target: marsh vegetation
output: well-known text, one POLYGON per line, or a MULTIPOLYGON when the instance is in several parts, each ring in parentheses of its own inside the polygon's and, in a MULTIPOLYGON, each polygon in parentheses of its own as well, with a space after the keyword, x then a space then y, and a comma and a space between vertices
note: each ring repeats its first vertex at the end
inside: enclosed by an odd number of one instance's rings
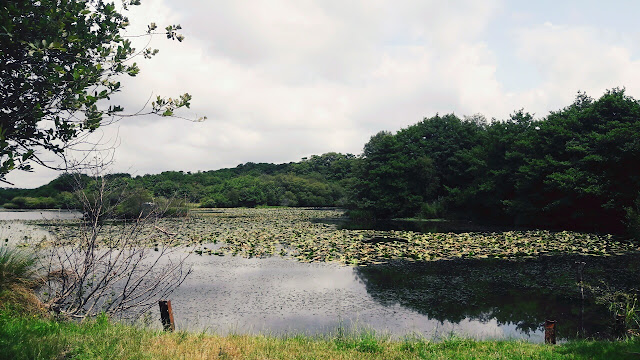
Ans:
MULTIPOLYGON (((231 208, 193 210, 187 219, 159 218, 140 232, 141 245, 152 251, 159 245, 192 254, 187 263, 194 271, 172 297, 180 318, 178 325, 195 330, 207 328, 220 332, 329 333, 339 326, 370 329, 399 336, 416 332, 425 336, 438 338, 452 332, 481 338, 512 337, 541 341, 541 324, 551 316, 562 324, 560 338, 609 338, 612 333, 613 315, 601 299, 603 294, 636 293, 640 277, 637 243, 615 235, 546 230, 499 230, 467 232, 421 232, 406 230, 390 230, 388 224, 382 224, 382 230, 354 228, 354 224, 343 226, 347 219, 343 210, 303 208, 231 208), (578 277, 579 263, 585 263, 582 281, 578 277), (168 241, 165 230, 179 228, 168 241)), ((78 219, 27 221, 30 225, 54 234, 38 245, 46 247, 63 247, 75 243, 82 232, 78 219)), ((127 220, 105 221, 96 241, 103 246, 120 233, 127 220)))

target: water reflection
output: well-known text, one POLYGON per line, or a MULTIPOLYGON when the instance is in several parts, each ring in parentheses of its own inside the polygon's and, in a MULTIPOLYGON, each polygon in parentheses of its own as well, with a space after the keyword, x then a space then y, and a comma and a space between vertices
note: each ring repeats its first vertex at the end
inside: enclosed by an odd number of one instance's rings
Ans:
POLYGON ((411 231, 424 233, 451 232, 455 233, 472 232, 498 232, 516 230, 525 230, 524 228, 499 226, 483 225, 476 224, 472 222, 459 220, 403 220, 399 219, 389 220, 354 220, 346 218, 322 218, 320 219, 313 219, 312 222, 329 224, 334 225, 339 229, 355 230, 402 231, 411 231))
POLYGON ((421 263, 398 262, 391 264, 352 268, 334 264, 308 264, 280 258, 248 259, 234 257, 192 256, 189 260, 195 271, 171 298, 180 328, 199 329, 207 328, 220 332, 258 333, 263 332, 278 334, 290 332, 314 334, 334 332, 338 327, 371 329, 398 337, 413 334, 435 339, 454 333, 477 338, 521 338, 539 342, 543 341, 541 323, 550 318, 559 321, 558 338, 593 337, 607 337, 613 321, 605 305, 595 304, 592 298, 581 299, 575 276, 575 261, 580 260, 587 262, 583 277, 591 283, 605 282, 615 289, 632 289, 638 282, 640 275, 638 260, 631 256, 603 258, 553 257, 520 261, 486 261, 474 260, 421 263))
POLYGON ((389 265, 378 265, 356 268, 356 274, 364 283, 369 294, 382 306, 402 305, 430 318, 442 321, 458 322, 463 320, 496 321, 498 325, 514 325, 519 332, 526 334, 538 331, 546 318, 558 320, 560 338, 591 337, 609 337, 613 323, 612 317, 605 305, 597 304, 590 295, 583 299, 576 278, 576 261, 585 261, 584 278, 586 283, 597 285, 606 284, 612 289, 631 291, 636 287, 640 278, 640 267, 637 255, 608 258, 582 258, 573 256, 559 257, 548 257, 515 261, 479 260, 443 261, 428 263, 417 263, 399 262, 389 265))

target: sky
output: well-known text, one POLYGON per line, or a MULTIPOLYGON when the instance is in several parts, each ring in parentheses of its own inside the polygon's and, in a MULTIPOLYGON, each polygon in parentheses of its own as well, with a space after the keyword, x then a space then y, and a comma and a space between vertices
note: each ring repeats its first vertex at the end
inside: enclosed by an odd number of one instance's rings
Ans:
MULTIPOLYGON (((248 162, 285 163, 328 152, 360 154, 369 138, 381 130, 396 131, 437 114, 454 113, 459 116, 482 114, 489 120, 502 120, 521 108, 539 118, 571 104, 579 90, 597 99, 608 89, 625 86, 628 95, 640 100, 640 28, 635 26, 640 2, 633 0, 589 1, 423 0, 419 1, 355 0, 239 0, 235 1, 169 0, 145 0, 126 14, 131 21, 128 35, 142 34, 152 21, 159 25, 182 24, 183 43, 155 36, 150 45, 161 50, 153 60, 136 59, 142 71, 137 77, 122 79, 123 91, 111 99, 133 113, 143 107, 151 96, 161 95, 171 97, 187 92, 194 96, 190 108, 178 114, 189 119, 207 116, 206 122, 151 116, 128 118, 98 130, 91 140, 115 146, 112 164, 106 171, 140 175, 180 170, 196 172, 231 167, 248 162)), ((37 166, 35 172, 11 172, 7 178, 17 187, 30 188, 47 183, 60 173, 37 166)), ((135 47, 142 48, 148 39, 133 38, 135 47)))

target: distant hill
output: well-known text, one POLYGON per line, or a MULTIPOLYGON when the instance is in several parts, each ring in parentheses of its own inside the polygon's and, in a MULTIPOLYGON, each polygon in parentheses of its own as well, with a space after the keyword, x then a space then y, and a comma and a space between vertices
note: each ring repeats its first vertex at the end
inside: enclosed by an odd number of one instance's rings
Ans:
MULTIPOLYGON (((198 203, 206 207, 230 207, 263 205, 274 206, 340 206, 346 204, 346 190, 353 181, 353 167, 357 157, 351 154, 331 153, 315 155, 297 162, 279 164, 247 162, 236 167, 200 172, 170 171, 133 177, 127 173, 105 174, 105 180, 123 182, 129 189, 143 189, 148 197, 180 198, 192 203, 198 203)), ((76 190, 84 188, 92 179, 82 174, 63 174, 49 183, 34 189, 20 189, 10 188, 0 189, 0 204, 7 208, 33 209, 38 208, 64 208, 75 207, 72 193, 76 190)))

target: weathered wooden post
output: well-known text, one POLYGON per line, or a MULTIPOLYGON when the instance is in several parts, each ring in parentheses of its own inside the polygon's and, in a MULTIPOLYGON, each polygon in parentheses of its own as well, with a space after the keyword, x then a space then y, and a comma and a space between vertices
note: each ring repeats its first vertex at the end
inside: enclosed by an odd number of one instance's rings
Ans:
POLYGON ((585 300, 584 289, 584 284, 583 280, 584 274, 584 269, 587 262, 579 261, 575 261, 576 266, 577 264, 576 281, 578 284, 581 295, 580 321, 580 336, 584 336, 585 331, 584 330, 584 304, 585 300))
POLYGON ((556 321, 552 320, 546 320, 545 325, 545 343, 548 344, 556 344, 556 321))
POLYGON ((580 288, 581 294, 581 299, 585 300, 584 299, 584 283, 583 285, 584 270, 586 263, 577 261, 574 263, 577 265, 576 280, 577 281, 580 288))
POLYGON ((626 319, 625 315, 621 314, 617 314, 616 316, 614 330, 614 336, 618 338, 623 338, 626 332, 626 319))
POLYGON ((175 331, 175 326, 172 309, 170 300, 160 300, 159 303, 161 319, 162 324, 165 331, 175 331))

